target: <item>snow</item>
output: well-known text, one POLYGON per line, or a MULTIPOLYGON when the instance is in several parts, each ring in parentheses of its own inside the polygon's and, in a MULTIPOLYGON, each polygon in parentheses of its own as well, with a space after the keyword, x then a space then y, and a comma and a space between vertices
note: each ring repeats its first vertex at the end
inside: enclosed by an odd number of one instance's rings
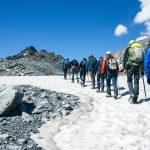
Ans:
POLYGON ((0 77, 0 84, 13 85, 30 85, 59 92, 61 92, 75 95, 79 97, 81 102, 81 107, 73 111, 71 115, 67 117, 49 121, 39 129, 39 134, 35 134, 30 137, 40 146, 47 150, 112 150, 149 150, 150 148, 150 89, 148 85, 146 85, 147 95, 148 99, 145 99, 143 85, 142 80, 140 80, 140 93, 139 98, 140 104, 134 105, 129 104, 128 101, 129 96, 127 87, 126 76, 121 76, 118 80, 120 88, 120 94, 125 95, 116 101, 112 98, 105 98, 106 93, 96 93, 96 91, 91 89, 90 82, 85 83, 89 86, 84 88, 76 83, 71 83, 70 80, 63 80, 63 76, 55 76, 45 77, 0 77))

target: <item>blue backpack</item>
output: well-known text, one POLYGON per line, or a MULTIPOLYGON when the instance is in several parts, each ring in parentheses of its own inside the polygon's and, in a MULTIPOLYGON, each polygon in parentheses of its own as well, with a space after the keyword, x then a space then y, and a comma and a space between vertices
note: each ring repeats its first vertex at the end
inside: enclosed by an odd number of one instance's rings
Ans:
POLYGON ((63 60, 62 61, 62 66, 65 70, 66 69, 68 68, 70 63, 68 58, 63 60))

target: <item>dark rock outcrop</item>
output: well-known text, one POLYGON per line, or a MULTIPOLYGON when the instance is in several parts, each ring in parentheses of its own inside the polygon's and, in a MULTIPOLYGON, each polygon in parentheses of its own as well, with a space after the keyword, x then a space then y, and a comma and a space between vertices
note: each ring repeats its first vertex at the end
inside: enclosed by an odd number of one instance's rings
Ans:
POLYGON ((12 111, 20 105, 23 95, 23 94, 18 91, 18 90, 13 87, 9 86, 10 87, 6 86, 4 86, 0 88, 0 116, 9 114, 12 111))
POLYGON ((56 92, 42 89, 30 86, 16 86, 18 87, 14 87, 19 91, 24 94, 24 96, 21 103, 19 107, 13 111, 8 115, 4 117, 0 116, 0 149, 4 150, 11 149, 17 149, 24 150, 22 149, 33 150, 42 150, 42 148, 37 147, 37 145, 30 137, 31 135, 39 132, 38 129, 39 128, 46 122, 55 118, 62 117, 63 117, 70 114, 74 109, 79 107, 80 103, 78 97, 71 95, 56 92))

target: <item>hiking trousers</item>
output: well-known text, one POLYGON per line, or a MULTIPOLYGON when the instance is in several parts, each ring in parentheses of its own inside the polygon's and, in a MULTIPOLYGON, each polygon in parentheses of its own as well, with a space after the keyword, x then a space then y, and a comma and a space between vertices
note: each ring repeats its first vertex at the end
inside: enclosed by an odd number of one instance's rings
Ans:
POLYGON ((82 82, 82 77, 83 73, 82 69, 80 69, 80 79, 82 82))
POLYGON ((106 77, 104 77, 106 76, 102 74, 101 77, 101 91, 104 92, 104 86, 105 86, 104 82, 106 77))
POLYGON ((91 71, 90 73, 92 85, 92 89, 95 89, 95 75, 94 71, 91 71))
POLYGON ((130 94, 131 96, 131 94, 136 95, 138 96, 139 94, 139 86, 140 72, 140 67, 138 66, 131 66, 131 67, 127 69, 127 81, 130 94), (134 84, 133 82, 134 79, 134 84))
POLYGON ((80 72, 80 77, 81 81, 85 84, 86 71, 86 70, 81 69, 80 72))
POLYGON ((67 79, 67 69, 65 69, 67 68, 63 69, 64 75, 64 79, 67 79))
POLYGON ((97 87, 100 91, 101 79, 101 73, 97 73, 97 87))
POLYGON ((101 86, 101 91, 104 92, 104 79, 105 79, 104 75, 100 74, 102 73, 97 73, 97 89, 98 87, 99 91, 101 86))
POLYGON ((108 73, 107 76, 107 94, 111 95, 111 81, 112 81, 114 93, 116 93, 116 95, 118 95, 118 91, 117 82, 117 74, 115 73, 108 73))
POLYGON ((72 82, 74 82, 74 77, 76 74, 77 83, 79 79, 78 78, 78 68, 76 66, 72 66, 72 82))

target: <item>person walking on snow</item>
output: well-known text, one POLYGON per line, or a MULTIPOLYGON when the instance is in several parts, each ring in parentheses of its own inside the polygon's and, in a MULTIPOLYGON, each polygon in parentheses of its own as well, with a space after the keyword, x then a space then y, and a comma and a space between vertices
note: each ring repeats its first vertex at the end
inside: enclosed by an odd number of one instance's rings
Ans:
POLYGON ((86 66, 87 73, 89 70, 90 74, 92 83, 92 89, 95 89, 95 73, 96 75, 95 71, 95 67, 97 62, 96 58, 92 55, 88 57, 90 58, 89 59, 86 66))
POLYGON ((106 66, 105 69, 106 67, 107 76, 106 80, 107 84, 107 93, 106 97, 111 97, 111 80, 112 80, 114 95, 114 97, 113 95, 114 99, 117 99, 118 98, 118 94, 117 79, 119 71, 119 68, 118 63, 116 59, 111 53, 109 50, 106 54, 106 60, 104 65, 106 66))
POLYGON ((97 93, 105 91, 104 90, 103 87, 101 91, 100 90, 100 84, 102 87, 102 72, 101 74, 102 65, 103 57, 100 57, 100 58, 96 65, 95 70, 97 74, 97 92, 96 90, 97 93))
POLYGON ((150 42, 149 40, 149 44, 147 49, 145 53, 144 64, 144 68, 147 79, 147 82, 150 86, 150 42))
POLYGON ((76 75, 77 80, 77 84, 79 81, 78 76, 79 68, 79 64, 77 60, 75 59, 73 59, 70 63, 70 64, 72 71, 72 83, 74 83, 74 76, 76 75))
POLYGON ((86 65, 87 61, 86 58, 82 58, 84 59, 80 62, 80 74, 81 84, 84 88, 85 87, 85 83, 86 71, 86 65))
POLYGON ((126 71, 127 75, 127 81, 130 94, 129 101, 132 104, 136 104, 138 99, 139 91, 139 86, 140 72, 142 76, 143 74, 144 76, 143 66, 142 68, 143 64, 143 54, 141 48, 142 47, 141 44, 138 43, 133 40, 130 40, 129 42, 129 46, 125 51, 123 62, 123 66, 126 71), (134 80, 134 86, 133 83, 133 78, 134 80))
POLYGON ((69 59, 67 58, 65 59, 63 59, 61 63, 64 74, 64 78, 66 81, 67 77, 67 72, 69 68, 70 64, 69 59))

